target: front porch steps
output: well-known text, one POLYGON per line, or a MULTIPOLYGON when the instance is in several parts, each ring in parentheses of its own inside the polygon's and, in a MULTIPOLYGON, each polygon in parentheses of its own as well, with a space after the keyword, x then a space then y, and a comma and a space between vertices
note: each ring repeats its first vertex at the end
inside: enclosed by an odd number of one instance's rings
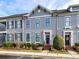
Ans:
POLYGON ((51 49, 51 45, 49 44, 45 44, 43 48, 44 50, 48 50, 51 49))
POLYGON ((74 49, 70 46, 65 46, 65 50, 72 50, 74 49))

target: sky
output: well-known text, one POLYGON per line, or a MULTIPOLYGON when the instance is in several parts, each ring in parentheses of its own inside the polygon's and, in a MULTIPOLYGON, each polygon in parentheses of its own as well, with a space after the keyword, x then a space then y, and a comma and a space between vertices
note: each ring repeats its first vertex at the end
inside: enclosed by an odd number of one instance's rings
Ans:
POLYGON ((40 5, 50 10, 53 10, 58 9, 56 10, 63 9, 67 9, 69 5, 79 4, 79 0, 0 0, 0 17, 12 15, 17 14, 25 13, 29 13, 38 5, 40 5))

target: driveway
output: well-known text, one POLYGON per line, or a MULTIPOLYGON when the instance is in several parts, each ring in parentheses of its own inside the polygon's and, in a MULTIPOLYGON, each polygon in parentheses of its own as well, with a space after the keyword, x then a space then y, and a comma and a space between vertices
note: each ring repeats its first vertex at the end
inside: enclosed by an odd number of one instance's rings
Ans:
POLYGON ((64 58, 52 57, 33 57, 21 56, 10 56, 4 55, 0 55, 0 59, 78 59, 76 58, 64 58))

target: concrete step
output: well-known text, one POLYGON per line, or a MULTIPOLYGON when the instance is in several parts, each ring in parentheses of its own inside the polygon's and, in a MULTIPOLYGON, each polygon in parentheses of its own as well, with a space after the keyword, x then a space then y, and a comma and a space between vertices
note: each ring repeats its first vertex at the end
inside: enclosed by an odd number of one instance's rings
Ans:
POLYGON ((45 50, 47 50, 51 49, 51 45, 47 44, 45 44, 43 48, 45 50))

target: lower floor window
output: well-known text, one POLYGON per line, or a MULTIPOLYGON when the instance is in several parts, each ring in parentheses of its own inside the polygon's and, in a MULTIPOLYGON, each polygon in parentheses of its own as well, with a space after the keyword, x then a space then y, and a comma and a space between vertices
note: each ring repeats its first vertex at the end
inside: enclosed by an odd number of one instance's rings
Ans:
POLYGON ((79 44, 79 31, 78 33, 78 37, 77 41, 79 44))
POLYGON ((26 42, 30 42, 30 33, 26 33, 26 42))
POLYGON ((40 33, 36 33, 36 42, 40 42, 40 33))
POLYGON ((15 33, 15 41, 22 41, 22 33, 15 33))
POLYGON ((14 41, 14 35, 12 34, 7 34, 7 41, 14 41))

